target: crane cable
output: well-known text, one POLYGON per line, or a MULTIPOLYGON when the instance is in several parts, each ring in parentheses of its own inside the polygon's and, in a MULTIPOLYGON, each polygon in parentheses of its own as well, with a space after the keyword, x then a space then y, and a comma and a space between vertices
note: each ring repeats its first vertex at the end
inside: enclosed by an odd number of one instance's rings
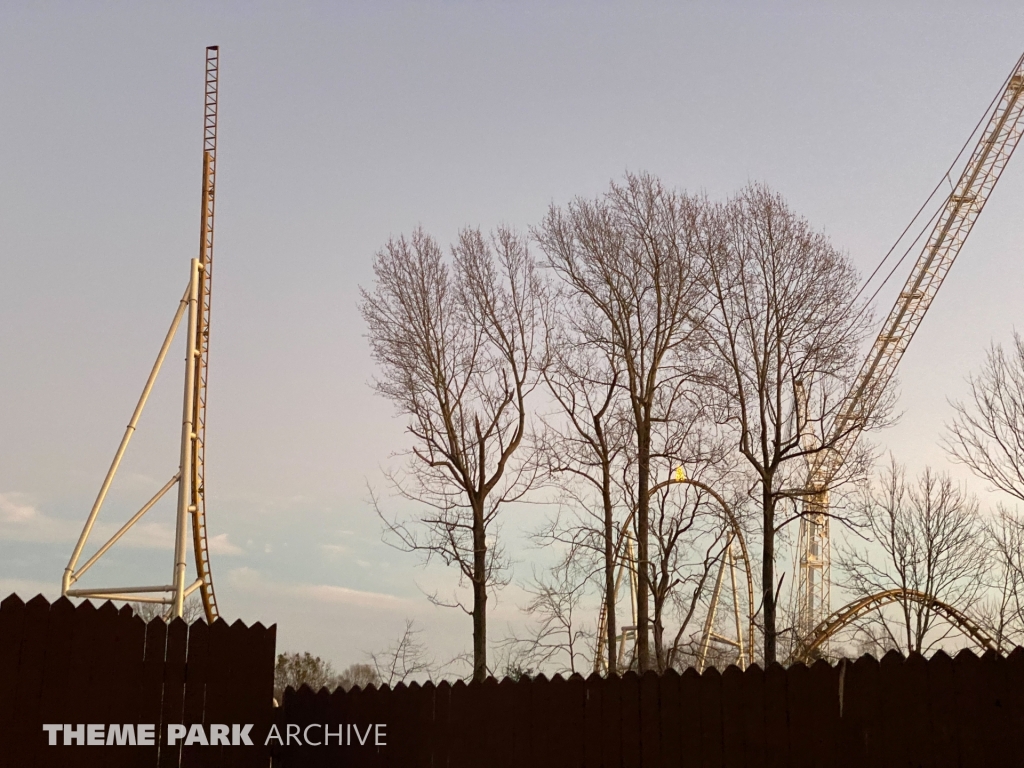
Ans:
MULTIPOLYGON (((999 89, 946 171, 905 228, 863 284, 850 303, 851 309, 864 293, 871 282, 885 265, 901 242, 941 188, 944 182, 949 180, 953 171, 983 125, 987 124, 994 109, 1002 97, 1011 79, 1024 61, 1024 53, 1018 59, 1014 67, 1001 84, 999 89)), ((861 318, 921 239, 930 229, 943 210, 943 206, 939 206, 906 249, 902 255, 871 295, 863 304, 854 319, 854 323, 861 318)))

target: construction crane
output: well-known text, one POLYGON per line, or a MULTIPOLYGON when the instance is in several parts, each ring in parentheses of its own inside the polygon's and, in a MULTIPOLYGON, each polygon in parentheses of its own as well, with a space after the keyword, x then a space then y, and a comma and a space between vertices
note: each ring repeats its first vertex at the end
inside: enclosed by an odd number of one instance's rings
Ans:
POLYGON ((219 46, 206 48, 200 240, 199 257, 191 260, 189 282, 141 395, 62 577, 62 594, 71 597, 134 601, 166 605, 168 617, 182 617, 185 599, 198 590, 207 620, 211 622, 219 616, 210 566, 205 503, 205 454, 211 297, 212 293, 218 102, 219 46), (79 568, 79 561, 175 335, 187 312, 183 411, 178 472, 79 568), (157 503, 176 485, 178 490, 174 548, 174 565, 170 583, 163 585, 72 589, 73 585, 157 503), (196 571, 196 579, 186 586, 189 527, 196 571))
MULTIPOLYGON (((799 642, 807 642, 816 627, 825 623, 830 611, 829 488, 878 405, 902 357, 1019 142, 1024 128, 1024 55, 1017 62, 986 114, 989 118, 967 164, 937 216, 920 255, 861 368, 849 393, 845 396, 832 427, 823 444, 827 447, 814 453, 808 467, 798 539, 797 628, 799 642)), ((796 396, 798 414, 807 397, 799 383, 796 396)), ((805 450, 813 447, 813 437, 804 434, 805 450)), ((824 645, 819 645, 819 652, 826 652, 824 645)))

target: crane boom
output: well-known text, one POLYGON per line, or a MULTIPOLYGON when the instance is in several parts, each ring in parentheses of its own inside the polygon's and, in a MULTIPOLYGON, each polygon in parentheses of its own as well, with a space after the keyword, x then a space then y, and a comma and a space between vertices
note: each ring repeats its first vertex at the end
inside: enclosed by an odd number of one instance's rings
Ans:
POLYGON ((950 193, 911 272, 842 405, 824 445, 830 447, 818 453, 809 469, 807 492, 798 541, 800 557, 797 620, 800 637, 804 637, 829 614, 828 595, 829 583, 828 489, 880 401, 904 353, 1024 133, 1024 55, 1017 62, 959 180, 950 193))

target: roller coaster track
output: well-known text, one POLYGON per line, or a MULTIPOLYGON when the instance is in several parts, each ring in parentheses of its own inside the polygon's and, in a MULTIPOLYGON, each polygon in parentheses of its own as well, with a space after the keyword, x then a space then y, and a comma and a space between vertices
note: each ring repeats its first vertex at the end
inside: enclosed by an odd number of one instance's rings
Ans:
POLYGON ((180 302, 164 341, 62 578, 62 595, 73 597, 152 603, 168 606, 166 617, 183 616, 185 599, 198 589, 207 620, 213 622, 219 615, 210 566, 205 503, 205 457, 210 317, 212 288, 217 138, 219 47, 211 46, 206 49, 204 114, 202 198, 199 259, 192 259, 189 284, 180 302), (177 473, 80 567, 80 559, 176 333, 186 316, 185 382, 179 468, 177 473), (176 485, 178 490, 174 569, 171 583, 140 586, 73 588, 82 576, 176 485), (197 578, 186 586, 188 537, 187 528, 191 523, 192 541, 197 578))
POLYGON ((856 600, 834 612, 821 622, 797 646, 790 658, 789 663, 805 662, 812 659, 816 650, 828 639, 864 614, 898 602, 912 602, 933 610, 970 637, 980 648, 1002 653, 1002 647, 981 626, 955 608, 924 592, 906 589, 893 589, 856 600))
POLYGON ((197 573, 201 581, 200 590, 205 613, 209 621, 216 620, 218 613, 210 566, 205 504, 205 449, 207 388, 213 256, 216 171, 219 53, 219 47, 209 47, 206 52, 206 71, 204 117, 204 162, 200 243, 199 300, 196 341, 198 352, 194 375, 194 413, 193 420, 195 437, 192 442, 192 466, 191 501, 192 531, 197 573))

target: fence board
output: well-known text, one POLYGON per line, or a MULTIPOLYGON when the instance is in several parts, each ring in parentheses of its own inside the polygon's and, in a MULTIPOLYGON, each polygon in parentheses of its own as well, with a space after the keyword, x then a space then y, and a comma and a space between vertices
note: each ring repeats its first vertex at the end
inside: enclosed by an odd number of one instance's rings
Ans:
POLYGON ((1018 647, 1008 656, 1005 667, 1006 687, 1007 724, 1002 737, 1005 741, 1008 749, 1015 754, 1024 754, 1024 649, 1018 647))
POLYGON ((628 671, 621 678, 620 694, 621 758, 623 768, 640 768, 640 742, 641 738, 640 725, 640 678, 634 671, 628 671))
POLYGON ((1020 757, 1008 749, 1008 731, 1009 719, 1005 704, 1008 698, 1006 687, 1006 660, 991 650, 985 652, 979 664, 979 679, 982 704, 979 713, 983 729, 981 736, 983 747, 983 758, 986 765, 1010 765, 1020 757))
POLYGON ((567 741, 568 745, 564 764, 565 768, 584 768, 584 747, 586 691, 584 678, 578 674, 573 674, 566 682, 566 716, 565 724, 559 736, 567 741))
POLYGON ((470 698, 477 692, 477 687, 471 688, 461 680, 452 686, 451 697, 452 746, 449 764, 450 768, 473 768, 475 749, 475 732, 482 724, 481 714, 470 698))
MULTIPOLYGON (((84 721, 89 723, 110 724, 109 714, 114 702, 115 692, 114 687, 118 670, 118 654, 120 650, 120 617, 116 608, 111 601, 104 601, 97 610, 93 620, 95 628, 93 656, 86 699, 89 715, 84 721)), ((89 747, 80 754, 76 752, 74 756, 80 760, 79 765, 91 768, 108 768, 117 758, 118 749, 113 746, 89 747)))
MULTIPOLYGON (((329 740, 327 736, 328 726, 333 726, 329 729, 336 734, 338 727, 337 722, 332 723, 331 713, 333 709, 331 695, 327 688, 322 688, 308 699, 308 710, 306 716, 306 723, 303 727, 303 738, 308 734, 311 742, 320 742, 319 746, 309 746, 305 748, 304 763, 311 768, 325 768, 338 762, 336 755, 327 745, 329 740)), ((329 741, 337 742, 339 738, 335 737, 329 741)), ((269 733, 269 723, 265 723, 266 729, 269 733)))
POLYGON ((385 737, 384 744, 378 744, 378 732, 375 724, 385 723, 388 716, 386 709, 388 700, 393 696, 393 691, 386 685, 379 688, 369 688, 366 692, 367 696, 366 705, 366 719, 363 727, 368 729, 368 737, 366 746, 361 748, 369 758, 368 764, 374 768, 384 768, 387 764, 388 755, 385 737))
POLYGON ((765 764, 771 768, 786 768, 790 767, 788 701, 787 686, 787 671, 776 663, 771 663, 764 672, 765 742, 765 764))
POLYGON ((934 765, 933 746, 931 735, 931 716, 928 699, 920 693, 927 690, 927 662, 921 654, 912 652, 904 663, 902 672, 903 688, 901 699, 903 706, 902 714, 904 734, 908 747, 906 755, 909 764, 934 765))
POLYGON ((341 737, 334 735, 329 737, 327 726, 324 730, 324 737, 325 745, 330 745, 324 750, 328 765, 343 765, 349 749, 345 744, 344 732, 347 724, 352 722, 350 706, 351 697, 339 687, 329 695, 328 704, 328 709, 324 717, 324 723, 330 725, 332 733, 337 734, 339 729, 342 733, 341 737))
POLYGON ((510 768, 513 764, 512 746, 514 735, 511 716, 513 706, 512 691, 515 684, 507 678, 499 683, 492 678, 483 683, 483 693, 487 714, 486 719, 485 754, 490 755, 494 768, 510 768))
MULTIPOLYGON (((431 681, 422 686, 415 683, 411 686, 413 727, 410 731, 410 743, 412 754, 410 765, 416 768, 428 768, 432 765, 431 740, 434 727, 434 700, 435 688, 431 681)), ((505 751, 506 763, 511 766, 511 720, 506 716, 501 719, 501 724, 508 737, 502 739, 502 745, 505 751)), ((505 695, 512 693, 507 687, 501 686, 501 693, 505 695)))
POLYGON ((736 713, 732 716, 723 716, 722 721, 723 743, 723 765, 727 768, 741 768, 745 765, 742 720, 739 714, 742 708, 742 692, 743 674, 738 667, 731 665, 723 672, 721 684, 722 688, 722 713, 736 713))
MULTIPOLYGON (((452 724, 451 719, 451 686, 447 681, 443 681, 435 688, 434 703, 434 723, 432 751, 434 766, 449 766, 449 745, 451 741, 452 724)), ((518 689, 521 699, 524 694, 528 697, 528 689, 521 685, 518 689)), ((519 715, 528 717, 528 700, 519 715)), ((525 760, 520 764, 525 766, 529 765, 529 755, 528 751, 525 760)))
POLYGON ((892 650, 885 654, 880 663, 878 708, 879 714, 877 729, 878 739, 878 748, 873 757, 877 765, 887 768, 891 766, 902 766, 906 764, 907 756, 907 746, 906 739, 901 737, 903 724, 902 711, 905 706, 904 659, 899 652, 892 650))
MULTIPOLYGON (((111 669, 111 698, 106 723, 113 724, 134 725, 137 721, 140 703, 141 683, 145 646, 145 623, 133 614, 132 609, 126 606, 117 611, 116 625, 117 629, 111 669)), ((105 766, 109 768, 118 768, 132 766, 136 759, 135 748, 127 747, 112 747, 107 750, 105 766)))
POLYGON ((42 744, 44 735, 38 723, 38 713, 42 690, 43 675, 45 664, 46 638, 49 621, 49 603, 39 594, 27 603, 14 698, 19 703, 13 714, 13 743, 7 752, 12 765, 30 765, 37 750, 42 744))
POLYGON ((709 668, 701 674, 698 688, 699 694, 702 764, 706 768, 721 768, 724 764, 721 674, 716 668, 709 668))
MULTIPOLYGON (((233 649, 228 687, 232 694, 227 701, 227 713, 225 722, 244 724, 253 722, 253 709, 261 704, 255 700, 256 690, 254 676, 261 654, 261 645, 264 629, 258 622, 249 628, 239 619, 230 624, 228 632, 229 645, 233 649), (252 642, 245 642, 248 637, 252 642)), ((224 747, 221 765, 225 768, 238 768, 254 764, 254 754, 252 749, 243 745, 233 745, 224 747)))
POLYGON ((787 670, 786 679, 790 758, 789 764, 794 768, 811 768, 813 751, 813 721, 815 703, 810 700, 811 690, 810 670, 805 664, 795 664, 787 670))
POLYGON ((983 727, 980 715, 981 699, 979 688, 980 661, 970 650, 963 650, 958 653, 953 662, 954 672, 954 695, 957 711, 959 756, 961 768, 981 768, 985 767, 983 740, 981 734, 983 727))
POLYGON ((812 694, 821 704, 816 710, 816 732, 814 765, 829 768, 835 766, 838 756, 835 744, 839 729, 839 713, 838 670, 823 660, 815 663, 811 669, 811 678, 812 694))
POLYGON ((551 684, 545 675, 541 674, 531 680, 527 685, 530 690, 530 725, 527 737, 530 741, 531 764, 539 768, 547 768, 551 765, 550 756, 550 745, 549 740, 552 715, 551 708, 551 684))
POLYGON ((584 725, 585 742, 584 747, 584 765, 588 768, 599 768, 603 765, 602 754, 602 700, 605 682, 597 673, 593 673, 585 680, 585 694, 584 725))
MULTIPOLYGON (((212 721, 205 719, 205 702, 207 677, 209 669, 209 638, 210 628, 206 623, 200 621, 190 626, 188 632, 182 715, 181 723, 188 727, 196 723, 207 725, 212 721)), ((181 765, 185 768, 197 768, 202 765, 204 751, 210 749, 211 745, 203 746, 194 744, 182 748, 181 765)), ((207 736, 211 735, 207 728, 207 736)))
POLYGON ((544 764, 553 768, 561 768, 568 765, 569 744, 574 735, 568 730, 566 720, 569 713, 569 705, 567 683, 565 679, 559 675, 555 675, 549 682, 549 714, 544 725, 548 745, 544 764))
POLYGON ((700 709, 700 676, 695 669, 691 668, 684 671, 680 678, 679 684, 680 696, 680 711, 679 728, 681 749, 680 760, 680 765, 686 768, 700 768, 703 764, 700 709))
MULTIPOLYGON (((206 722, 221 723, 231 723, 230 705, 232 676, 232 662, 234 658, 233 639, 229 625, 222 619, 218 619, 209 625, 207 636, 207 661, 208 665, 207 684, 207 694, 204 707, 204 718, 206 722)), ((202 765, 209 768, 222 765, 226 748, 222 746, 210 746, 201 752, 202 765)))
MULTIPOLYGON (((66 702, 75 616, 74 605, 66 598, 61 598, 51 606, 49 621, 45 665, 39 714, 39 722, 44 723, 61 723, 70 722, 66 717, 66 702)), ((59 768, 67 764, 67 757, 61 744, 62 738, 58 735, 56 747, 41 746, 37 751, 35 761, 36 766, 59 768)))
POLYGON ((14 748, 13 717, 16 699, 14 693, 17 684, 21 645, 25 619, 25 605, 17 595, 10 595, 0 603, 0 754, 10 754, 14 748))
MULTIPOLYGON (((378 755, 379 764, 389 766, 411 766, 413 762, 410 734, 414 716, 411 710, 413 703, 410 689, 404 682, 400 682, 391 692, 391 704, 383 722, 386 724, 386 740, 387 748, 378 755)), ((481 709, 490 710, 489 703, 482 694, 481 699, 481 709)))
POLYGON ((838 705, 840 714, 836 738, 837 759, 836 765, 843 768, 854 768, 869 764, 869 741, 872 724, 872 715, 877 705, 875 694, 878 662, 870 656, 864 656, 853 662, 844 659, 839 668, 839 680, 837 684, 838 705))
POLYGON ((958 715, 956 709, 953 661, 948 655, 940 651, 933 655, 928 663, 927 684, 927 696, 930 702, 930 713, 931 725, 930 734, 936 768, 953 768, 959 764, 959 744, 957 732, 958 715))
POLYGON ((182 746, 181 741, 172 746, 169 742, 166 724, 181 724, 183 707, 188 626, 181 618, 175 618, 168 627, 167 642, 164 661, 163 696, 160 721, 163 725, 160 735, 160 768, 177 768, 182 746))
POLYGON ((150 746, 137 746, 139 765, 156 765, 159 751, 160 730, 167 730, 161 726, 161 716, 164 660, 166 651, 167 625, 160 619, 154 619, 147 623, 145 638, 145 653, 143 665, 139 718, 138 723, 154 725, 154 744, 150 746))
POLYGON ((765 723, 764 700, 764 673, 759 665, 753 664, 743 672, 739 705, 739 716, 744 747, 743 754, 743 765, 749 768, 762 768, 765 764, 765 723))
POLYGON ((659 705, 658 718, 660 755, 658 764, 666 768, 675 768, 679 763, 679 757, 681 752, 680 727, 680 700, 679 677, 678 673, 670 667, 658 680, 658 695, 659 705))
POLYGON ((609 676, 605 682, 602 693, 602 735, 601 743, 602 765, 618 768, 622 763, 622 740, 621 736, 622 720, 622 712, 621 695, 622 679, 617 676, 609 676))
POLYGON ((646 768, 653 766, 660 766, 661 762, 659 702, 659 675, 652 671, 648 671, 640 678, 639 705, 640 764, 646 768))

